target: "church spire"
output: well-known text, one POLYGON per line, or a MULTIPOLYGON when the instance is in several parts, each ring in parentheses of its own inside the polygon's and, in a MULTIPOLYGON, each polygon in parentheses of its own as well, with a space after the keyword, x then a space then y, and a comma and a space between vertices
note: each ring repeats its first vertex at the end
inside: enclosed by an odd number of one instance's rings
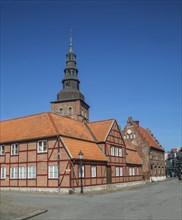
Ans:
POLYGON ((66 66, 64 70, 64 77, 62 81, 62 89, 58 92, 56 101, 52 102, 52 112, 59 114, 63 116, 70 117, 75 119, 79 121, 83 121, 84 120, 89 121, 89 105, 85 102, 85 98, 83 94, 81 92, 79 86, 80 82, 78 78, 78 70, 76 64, 76 55, 73 51, 72 46, 72 34, 70 30, 70 32, 69 51, 67 52, 66 57, 66 66))
POLYGON ((73 53, 72 46, 72 32, 70 28, 70 39, 69 52, 72 53, 73 53))

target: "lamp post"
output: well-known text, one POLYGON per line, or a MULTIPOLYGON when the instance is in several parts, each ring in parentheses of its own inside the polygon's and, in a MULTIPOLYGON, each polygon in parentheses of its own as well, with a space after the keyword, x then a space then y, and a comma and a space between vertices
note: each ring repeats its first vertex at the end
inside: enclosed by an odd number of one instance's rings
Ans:
POLYGON ((80 150, 79 154, 77 155, 79 155, 80 163, 80 170, 81 184, 81 191, 79 192, 83 193, 83 175, 82 164, 83 154, 81 150, 80 150))

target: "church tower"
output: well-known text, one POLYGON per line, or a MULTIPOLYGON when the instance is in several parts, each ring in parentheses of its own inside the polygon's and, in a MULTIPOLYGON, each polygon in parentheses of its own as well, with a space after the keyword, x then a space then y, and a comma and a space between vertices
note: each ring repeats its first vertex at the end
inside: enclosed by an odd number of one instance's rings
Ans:
POLYGON ((76 66, 76 56, 72 48, 72 34, 70 37, 70 41, 69 50, 67 54, 66 55, 66 67, 64 71, 64 78, 62 81, 62 89, 57 95, 57 101, 55 101, 51 102, 52 112, 63 116, 68 117, 75 119, 79 121, 85 121, 83 120, 89 121, 89 105, 85 102, 85 98, 83 94, 80 91, 79 86, 80 82, 78 78, 78 70, 76 66))

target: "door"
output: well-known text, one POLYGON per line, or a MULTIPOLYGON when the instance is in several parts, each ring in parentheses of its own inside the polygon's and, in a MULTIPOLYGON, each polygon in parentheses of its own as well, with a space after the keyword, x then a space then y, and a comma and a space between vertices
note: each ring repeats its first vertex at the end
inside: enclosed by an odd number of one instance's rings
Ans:
POLYGON ((111 182, 111 167, 109 166, 106 168, 107 172, 107 184, 110 184, 111 182))

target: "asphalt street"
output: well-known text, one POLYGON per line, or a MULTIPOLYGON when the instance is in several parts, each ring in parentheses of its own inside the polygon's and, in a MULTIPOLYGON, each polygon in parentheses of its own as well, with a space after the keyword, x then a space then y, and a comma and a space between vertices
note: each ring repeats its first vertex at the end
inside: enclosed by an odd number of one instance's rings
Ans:
MULTIPOLYGON (((123 219, 127 220, 134 219, 148 220, 152 219, 161 220, 182 220, 182 211, 181 207, 182 203, 182 181, 180 181, 176 178, 171 178, 165 181, 154 183, 146 184, 143 186, 131 189, 119 190, 110 192, 90 193, 80 194, 62 195, 47 193, 7 192, 1 192, 1 197, 7 197, 11 200, 11 204, 15 205, 23 209, 28 207, 32 209, 36 208, 42 210, 48 210, 44 213, 31 218, 31 220, 72 219, 123 219)), ((8 219, 8 212, 6 218, 8 219)))

